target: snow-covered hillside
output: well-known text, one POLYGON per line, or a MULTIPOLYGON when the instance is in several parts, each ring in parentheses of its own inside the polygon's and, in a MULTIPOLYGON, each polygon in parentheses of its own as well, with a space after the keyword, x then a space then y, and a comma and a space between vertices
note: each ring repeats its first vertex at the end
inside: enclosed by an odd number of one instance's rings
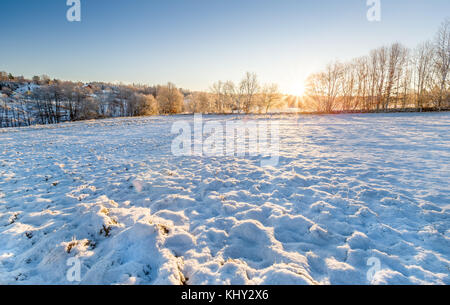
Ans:
MULTIPOLYGON (((261 167, 259 158, 215 157, 174 157, 171 152, 171 126, 179 117, 160 117, 129 119, 114 119, 0 130, 0 284, 78 284, 67 279, 68 259, 76 257, 81 261, 81 284, 288 284, 450 284, 450 113, 412 114, 273 117, 280 122, 280 159, 277 167, 261 167)), ((214 116, 206 119, 224 121, 236 118, 214 116)))

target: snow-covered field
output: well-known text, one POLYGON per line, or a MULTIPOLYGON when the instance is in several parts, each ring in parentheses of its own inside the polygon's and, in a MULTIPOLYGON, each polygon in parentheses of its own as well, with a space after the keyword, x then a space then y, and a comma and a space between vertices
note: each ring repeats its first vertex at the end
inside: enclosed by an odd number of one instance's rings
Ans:
MULTIPOLYGON (((277 167, 261 167, 259 158, 251 157, 175 157, 171 152, 171 126, 179 117, 161 118, 117 119, 0 130, 0 284, 79 284, 70 281, 66 274, 71 266, 70 258, 78 258, 81 265, 81 284, 424 284, 450 284, 450 113, 435 114, 387 114, 323 116, 275 117, 280 123, 280 159, 277 167)), ((214 116, 204 120, 231 120, 236 118, 214 116)))

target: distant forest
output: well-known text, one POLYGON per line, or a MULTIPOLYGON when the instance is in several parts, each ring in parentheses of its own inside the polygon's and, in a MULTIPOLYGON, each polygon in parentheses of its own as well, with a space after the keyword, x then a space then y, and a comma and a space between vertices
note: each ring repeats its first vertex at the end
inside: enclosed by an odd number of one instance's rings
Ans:
POLYGON ((15 127, 102 118, 177 114, 184 113, 224 114, 239 113, 263 113, 287 111, 317 113, 417 111, 435 111, 450 110, 450 19, 443 22, 434 39, 423 43, 411 50, 398 43, 372 50, 370 54, 344 63, 337 61, 328 64, 324 70, 310 76, 307 81, 307 90, 305 96, 299 97, 285 95, 280 92, 277 84, 260 84, 256 74, 248 72, 238 84, 231 81, 219 81, 213 84, 208 92, 194 92, 178 88, 172 83, 156 86, 113 84, 97 82, 85 83, 57 80, 44 75, 28 79, 5 72, 0 72, 0 127, 15 127))

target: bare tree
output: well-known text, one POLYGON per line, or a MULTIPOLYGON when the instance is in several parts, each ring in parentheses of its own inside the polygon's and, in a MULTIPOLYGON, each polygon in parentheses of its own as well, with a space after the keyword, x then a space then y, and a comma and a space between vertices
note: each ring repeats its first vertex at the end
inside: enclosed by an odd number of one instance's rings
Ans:
POLYGON ((356 97, 357 101, 354 109, 358 108, 362 110, 369 110, 368 101, 368 95, 369 81, 368 77, 369 75, 369 61, 368 57, 360 57, 355 60, 356 76, 357 87, 356 92, 356 97))
POLYGON ((414 72, 415 87, 416 97, 416 108, 421 109, 426 105, 427 88, 430 84, 432 77, 432 63, 434 54, 433 53, 433 45, 429 42, 425 42, 417 47, 415 51, 414 58, 415 71, 414 72))
POLYGON ((375 64, 376 90, 376 109, 378 112, 383 104, 383 95, 385 87, 387 70, 388 55, 388 51, 387 47, 382 47, 373 51, 373 55, 375 58, 375 64))
POLYGON ((237 87, 232 81, 226 81, 223 89, 226 97, 230 102, 230 110, 232 111, 236 111, 241 114, 243 103, 244 94, 243 87, 241 86, 237 87))
POLYGON ((215 111, 219 113, 224 113, 230 110, 230 100, 227 96, 226 87, 225 89, 226 83, 222 82, 223 81, 218 81, 211 86, 210 90, 213 96, 214 110, 215 111))
POLYGON ((187 97, 187 99, 186 110, 192 113, 201 113, 205 114, 210 113, 215 111, 215 108, 213 104, 214 100, 210 98, 209 94, 205 92, 196 92, 191 94, 187 97))
POLYGON ((147 115, 145 116, 152 115, 158 115, 159 113, 159 108, 158 104, 156 100, 152 94, 147 94, 149 95, 143 95, 144 99, 143 98, 142 103, 140 106, 140 115, 147 115))
POLYGON ((410 104, 411 98, 413 90, 412 85, 412 79, 413 67, 410 55, 410 50, 408 49, 404 59, 403 65, 401 82, 399 88, 399 90, 401 98, 401 107, 404 111, 410 104))
MULTIPOLYGON (((435 40, 435 66, 438 78, 439 94, 437 101, 437 108, 440 110, 443 105, 444 100, 448 104, 450 98, 448 90, 449 81, 448 78, 450 66, 450 19, 446 19, 442 24, 439 30, 435 40)), ((444 105, 447 107, 449 105, 444 105)))
POLYGON ((353 106, 354 97, 357 84, 356 83, 356 63, 350 62, 341 66, 341 71, 339 79, 339 83, 338 87, 339 87, 341 91, 340 93, 342 102, 340 108, 345 111, 352 110, 353 106))
POLYGON ((165 86, 161 86, 158 90, 157 95, 157 99, 159 106, 160 112, 163 114, 174 114, 181 113, 183 110, 184 97, 182 93, 178 90, 174 84, 169 83, 165 86))
POLYGON ((136 93, 130 98, 129 104, 129 108, 130 116, 145 116, 156 115, 159 113, 158 104, 156 100, 153 95, 147 95, 136 93))
POLYGON ((260 113, 263 108, 265 112, 267 114, 271 108, 281 101, 281 96, 282 96, 279 91, 278 86, 277 84, 265 84, 261 89, 259 96, 259 101, 258 105, 260 109, 260 113))
POLYGON ((341 76, 342 72, 342 66, 339 62, 335 62, 327 65, 325 71, 320 73, 314 74, 308 79, 307 83, 308 91, 308 95, 315 101, 317 109, 320 112, 331 113, 335 108, 337 103, 338 96, 340 92, 340 84, 339 80, 341 76))
POLYGON ((243 111, 246 113, 250 113, 255 102, 255 96, 258 92, 259 88, 258 80, 257 79, 257 75, 254 73, 247 72, 245 75, 244 79, 241 81, 240 86, 240 91, 244 93, 243 111))
POLYGON ((392 97, 393 90, 397 91, 396 99, 398 96, 398 89, 400 81, 400 77, 402 76, 402 69, 405 58, 408 50, 399 43, 395 43, 391 45, 388 51, 389 54, 386 84, 384 104, 384 109, 386 112, 389 108, 392 97))

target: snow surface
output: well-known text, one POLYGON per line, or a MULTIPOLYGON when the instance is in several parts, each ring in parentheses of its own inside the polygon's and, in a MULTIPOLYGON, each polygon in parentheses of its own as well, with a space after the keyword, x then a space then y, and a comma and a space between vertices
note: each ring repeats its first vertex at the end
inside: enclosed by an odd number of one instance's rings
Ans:
MULTIPOLYGON (((74 284, 66 278, 68 258, 78 257, 81 262, 81 284, 429 284, 450 284, 450 113, 435 114, 387 114, 320 116, 279 116, 281 141, 280 161, 278 167, 261 167, 259 158, 218 157, 210 158, 172 156, 170 149, 174 136, 170 134, 172 123, 183 117, 124 118, 0 130, 0 284, 74 284), (367 263, 373 257, 382 263, 370 282, 367 276, 370 267, 367 263)), ((210 116, 208 120, 231 120, 235 117, 210 116)))

